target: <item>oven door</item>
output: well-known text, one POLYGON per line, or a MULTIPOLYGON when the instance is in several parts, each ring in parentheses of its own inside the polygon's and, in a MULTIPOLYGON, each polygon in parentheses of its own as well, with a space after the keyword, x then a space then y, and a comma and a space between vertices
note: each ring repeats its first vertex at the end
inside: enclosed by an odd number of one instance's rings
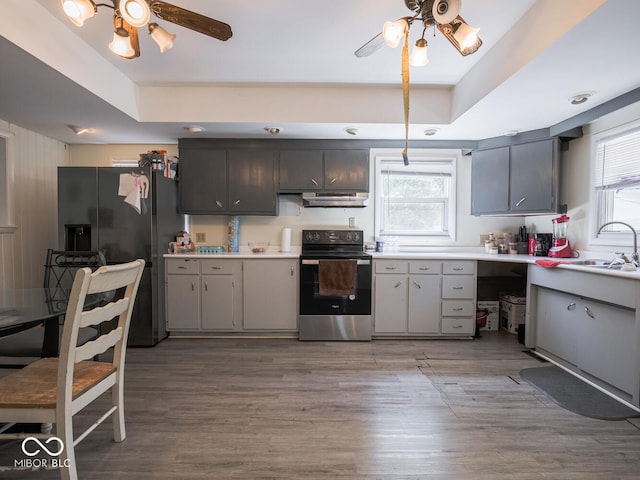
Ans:
POLYGON ((320 295, 319 280, 319 259, 303 258, 300 262, 300 315, 371 315, 372 266, 371 258, 357 259, 356 281, 353 295, 344 296, 332 295, 320 295))

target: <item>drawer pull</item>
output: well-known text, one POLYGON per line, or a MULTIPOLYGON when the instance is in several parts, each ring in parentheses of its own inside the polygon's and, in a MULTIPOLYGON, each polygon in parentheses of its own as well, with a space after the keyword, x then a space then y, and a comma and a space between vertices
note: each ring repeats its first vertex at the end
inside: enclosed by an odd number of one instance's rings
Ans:
POLYGON ((394 270, 398 268, 395 266, 388 266, 384 268, 387 270, 394 270))
POLYGON ((463 271, 464 269, 464 267, 455 267, 451 270, 456 271, 463 271))
POLYGON ((188 268, 185 266, 179 266, 176 268, 185 270, 188 268))
POLYGON ((213 270, 220 270, 223 268, 219 266, 211 266, 213 267, 209 267, 213 270))
POLYGON ((462 311, 465 309, 461 307, 455 307, 457 308, 453 308, 453 311, 460 312, 458 311, 462 311))
POLYGON ((464 287, 460 286, 456 286, 458 287, 452 287, 453 290, 463 290, 464 287))
POLYGON ((420 267, 419 270, 423 271, 427 271, 431 269, 431 267, 420 267))
POLYGON ((420 284, 418 282, 414 281, 413 282, 413 283, 416 287, 420 289, 422 288, 420 284))
POLYGON ((459 329, 463 328, 463 325, 457 324, 459 325, 455 325, 451 328, 457 329, 459 329))

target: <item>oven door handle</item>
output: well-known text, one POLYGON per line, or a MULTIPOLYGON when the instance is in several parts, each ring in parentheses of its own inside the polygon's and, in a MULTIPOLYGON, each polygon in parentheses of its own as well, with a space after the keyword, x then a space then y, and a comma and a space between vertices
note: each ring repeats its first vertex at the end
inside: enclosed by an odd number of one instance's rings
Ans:
MULTIPOLYGON (((320 261, 321 260, 309 259, 300 260, 303 265, 318 265, 320 261)), ((357 261, 357 265, 367 265, 371 264, 371 260, 367 260, 359 259, 357 261)))

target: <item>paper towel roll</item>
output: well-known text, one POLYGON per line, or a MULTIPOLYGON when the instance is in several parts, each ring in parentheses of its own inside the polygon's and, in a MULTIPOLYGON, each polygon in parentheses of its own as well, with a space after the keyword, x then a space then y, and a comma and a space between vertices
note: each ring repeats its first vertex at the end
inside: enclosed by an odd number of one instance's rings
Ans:
POLYGON ((289 228, 283 228, 282 231, 281 248, 281 252, 290 252, 291 250, 291 229, 289 228))

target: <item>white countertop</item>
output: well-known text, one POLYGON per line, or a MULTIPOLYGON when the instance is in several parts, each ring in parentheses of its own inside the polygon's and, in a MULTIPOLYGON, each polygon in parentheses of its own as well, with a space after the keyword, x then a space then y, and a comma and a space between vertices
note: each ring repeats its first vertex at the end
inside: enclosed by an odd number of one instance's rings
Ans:
MULTIPOLYGON (((483 252, 463 250, 458 252, 454 251, 444 252, 440 251, 422 252, 411 251, 403 252, 370 252, 374 260, 413 259, 470 260, 505 262, 531 264, 535 264, 536 260, 549 260, 563 262, 569 262, 592 258, 610 258, 602 254, 594 256, 588 255, 578 258, 562 258, 536 257, 523 254, 518 255, 504 254, 488 254, 483 252)), ((264 253, 253 253, 247 249, 236 253, 204 254, 195 253, 179 254, 164 254, 164 258, 189 259, 277 259, 295 259, 299 257, 300 249, 294 249, 290 252, 268 251, 264 253)), ((586 266, 561 263, 553 268, 573 270, 602 275, 630 278, 640 281, 640 270, 632 271, 612 270, 601 267, 586 266)))

